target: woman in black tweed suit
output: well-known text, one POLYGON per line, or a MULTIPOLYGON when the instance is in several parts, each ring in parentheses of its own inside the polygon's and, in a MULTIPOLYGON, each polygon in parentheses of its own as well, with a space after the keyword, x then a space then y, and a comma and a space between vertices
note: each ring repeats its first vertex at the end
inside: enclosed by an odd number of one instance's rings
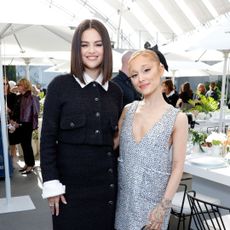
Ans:
POLYGON ((113 83, 109 81, 112 74, 112 53, 110 41, 108 33, 104 25, 100 22, 96 20, 84 20, 77 28, 73 37, 71 53, 71 73, 58 76, 49 84, 44 107, 43 121, 41 137, 41 163, 42 175, 44 184, 42 198, 48 198, 48 202, 53 216, 53 229, 58 230, 68 229, 69 230, 112 230, 114 223, 114 215, 117 185, 116 160, 113 150, 113 139, 117 131, 117 124, 122 108, 122 94, 119 88, 113 83))

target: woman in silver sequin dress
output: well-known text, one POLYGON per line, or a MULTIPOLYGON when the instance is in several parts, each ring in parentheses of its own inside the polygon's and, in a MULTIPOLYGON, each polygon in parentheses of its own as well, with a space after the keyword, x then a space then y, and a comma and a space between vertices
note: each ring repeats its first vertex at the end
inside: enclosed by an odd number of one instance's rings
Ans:
POLYGON ((125 107, 120 119, 120 152, 118 168, 119 178, 118 195, 115 230, 140 230, 145 224, 147 229, 152 229, 163 230, 167 229, 170 213, 171 201, 177 189, 180 182, 183 171, 184 162, 188 129, 188 124, 186 115, 180 112, 172 106, 166 103, 162 96, 160 82, 161 77, 164 72, 164 67, 160 62, 157 54, 150 50, 142 50, 133 54, 129 61, 129 70, 131 81, 134 86, 145 98, 141 101, 135 101, 125 107))

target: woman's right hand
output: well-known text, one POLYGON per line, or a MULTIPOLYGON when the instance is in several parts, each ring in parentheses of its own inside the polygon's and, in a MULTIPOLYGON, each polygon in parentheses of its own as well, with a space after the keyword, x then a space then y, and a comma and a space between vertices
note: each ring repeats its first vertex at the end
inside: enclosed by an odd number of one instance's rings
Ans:
POLYGON ((63 204, 67 204, 66 200, 64 196, 65 195, 60 195, 56 196, 47 198, 48 200, 48 202, 52 215, 54 215, 58 216, 59 214, 59 203, 62 202, 63 204))
POLYGON ((10 124, 16 128, 20 127, 19 126, 19 124, 15 121, 11 119, 9 122, 10 124))

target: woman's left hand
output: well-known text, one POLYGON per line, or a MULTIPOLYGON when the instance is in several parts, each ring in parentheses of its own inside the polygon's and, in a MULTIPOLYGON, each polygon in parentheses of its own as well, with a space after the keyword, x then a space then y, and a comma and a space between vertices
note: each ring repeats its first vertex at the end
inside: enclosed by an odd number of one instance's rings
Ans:
POLYGON ((161 225, 162 225, 166 209, 165 211, 160 204, 158 204, 155 209, 152 210, 149 217, 149 222, 150 222, 148 226, 148 229, 151 230, 159 230, 161 229, 161 225))
POLYGON ((66 200, 64 196, 65 195, 56 195, 58 196, 50 197, 48 199, 49 207, 50 207, 52 215, 55 215, 55 213, 57 217, 59 214, 59 202, 61 202, 65 204, 67 204, 66 200))
POLYGON ((150 222, 148 226, 149 228, 147 229, 152 230, 160 230, 161 228, 162 222, 163 224, 164 217, 166 213, 167 210, 171 208, 171 200, 163 198, 159 204, 152 210, 149 216, 149 222, 150 222))

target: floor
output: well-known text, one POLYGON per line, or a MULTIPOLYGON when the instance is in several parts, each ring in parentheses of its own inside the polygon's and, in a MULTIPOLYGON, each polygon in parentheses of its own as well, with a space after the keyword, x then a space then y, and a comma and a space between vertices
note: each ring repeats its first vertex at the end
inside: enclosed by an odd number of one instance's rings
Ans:
MULTIPOLYGON (((36 209, 32 210, 16 212, 12 213, 0 214, 0 229, 3 230, 51 230, 52 228, 50 211, 46 200, 43 200, 41 196, 41 176, 39 164, 39 160, 36 161, 36 166, 32 174, 26 175, 22 175, 18 171, 18 169, 15 169, 11 177, 11 191, 12 197, 19 196, 29 195, 36 208, 36 209)), ((5 183, 2 178, 0 181, 0 198, 5 198, 5 183)), ((175 230, 177 222, 172 216, 170 223, 170 230, 175 230)), ((23 161, 18 161, 19 166, 23 166, 23 161)))
MULTIPOLYGON (((46 200, 43 200, 41 196, 41 177, 39 165, 39 161, 36 161, 36 166, 34 170, 31 174, 27 175, 23 175, 19 172, 17 167, 14 171, 11 177, 11 197, 13 197, 29 195, 36 209, 32 210, 9 213, 0 214, 0 229, 3 230, 51 230, 52 228, 50 211, 46 200)), ((0 184, 0 198, 5 198, 5 183, 3 179, 1 179, 0 184)), ((23 161, 18 161, 19 165, 23 165, 23 161)))

